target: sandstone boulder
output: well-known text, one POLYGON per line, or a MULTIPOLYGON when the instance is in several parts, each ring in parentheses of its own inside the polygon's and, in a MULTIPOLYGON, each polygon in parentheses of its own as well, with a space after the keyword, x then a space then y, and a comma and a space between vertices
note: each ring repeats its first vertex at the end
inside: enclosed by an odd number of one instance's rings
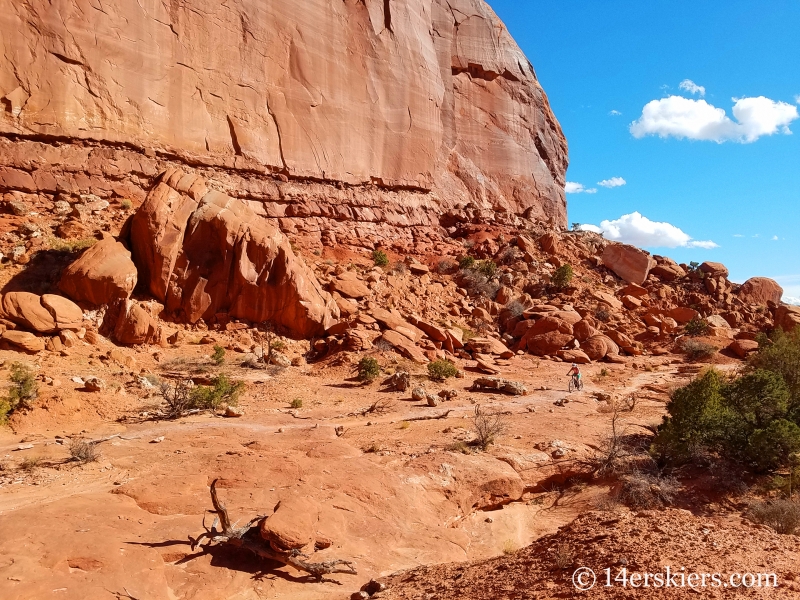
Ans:
POLYGON ((209 321, 218 313, 256 323, 267 321, 274 322, 296 337, 306 338, 321 334, 339 317, 339 309, 329 294, 323 291, 314 274, 292 250, 288 240, 283 234, 240 201, 216 191, 208 191, 202 178, 176 170, 165 172, 132 220, 131 237, 134 258, 140 275, 156 298, 165 303, 167 313, 191 323, 202 319, 209 321))
POLYGON ((778 307, 776 313, 775 322, 777 326, 781 327, 784 331, 789 332, 794 330, 798 326, 800 326, 800 306, 787 305, 783 304, 778 307))
POLYGON ((666 315, 674 319, 677 323, 682 325, 701 316, 697 310, 687 307, 675 307, 667 312, 666 315))
POLYGON ((26 292, 9 292, 2 296, 2 312, 7 319, 26 329, 42 333, 52 333, 64 329, 80 329, 84 317, 80 308, 65 297, 49 294, 42 296, 26 292))
POLYGON ((556 234, 552 233, 545 233, 539 240, 540 246, 544 252, 551 255, 558 254, 560 250, 560 246, 558 238, 556 234))
POLYGON ((727 268, 722 263, 716 262, 706 261, 699 266, 699 270, 708 276, 716 277, 720 277, 727 278, 729 273, 727 268))
POLYGON ((389 344, 402 355, 419 364, 425 364, 429 361, 423 352, 412 342, 405 336, 395 331, 388 330, 383 332, 381 339, 389 344))
POLYGON ((294 496, 277 503, 274 513, 262 521, 260 528, 262 538, 269 541, 280 549, 289 550, 298 550, 312 544, 315 540, 316 528, 319 517, 319 507, 312 499, 299 496, 294 496))
POLYGON ((609 348, 606 342, 607 338, 601 335, 596 335, 582 343, 581 344, 581 349, 591 360, 598 361, 603 359, 608 353, 609 348))
POLYGON ((3 333, 0 339, 25 352, 31 354, 37 353, 45 349, 45 340, 31 333, 17 330, 8 330, 3 333))
POLYGON ((366 284, 358 277, 357 273, 350 271, 345 271, 334 280, 331 284, 332 290, 337 292, 343 296, 354 299, 359 299, 368 296, 370 291, 366 284))
POLYGON ((744 359, 752 352, 758 350, 758 342, 752 340, 742 339, 736 339, 727 348, 740 358, 744 359))
POLYGON ((656 259, 658 264, 651 269, 651 273, 662 281, 669 282, 686 276, 686 271, 674 261, 666 257, 657 257, 656 259))
POLYGON ((119 242, 108 235, 87 250, 65 270, 59 283, 59 289, 75 301, 89 303, 97 306, 110 304, 119 299, 128 299, 137 283, 137 272, 129 251, 119 242))
POLYGON ((147 311, 135 302, 128 300, 119 302, 118 315, 113 332, 114 337, 119 344, 132 345, 149 343, 154 342, 158 328, 157 322, 147 311))
POLYGON ((591 362, 590 357, 584 352, 580 350, 563 350, 558 352, 557 356, 565 362, 580 364, 587 364, 591 362))
POLYGON ((554 355, 573 339, 573 335, 557 332, 559 331, 550 331, 550 332, 538 335, 534 335, 529 337, 525 340, 525 344, 529 352, 537 356, 554 355))
POLYGON ((629 283, 640 285, 646 280, 651 268, 656 265, 655 260, 644 251, 629 245, 613 243, 608 245, 604 251, 602 257, 603 264, 610 269, 618 276, 629 283))
POLYGON ((587 320, 580 320, 573 328, 573 336, 580 342, 582 342, 597 334, 597 331, 593 325, 587 320))
POLYGON ((755 304, 765 306, 770 303, 779 304, 783 295, 783 288, 776 282, 772 279, 763 277, 754 277, 746 281, 739 289, 737 294, 740 300, 746 304, 755 304))

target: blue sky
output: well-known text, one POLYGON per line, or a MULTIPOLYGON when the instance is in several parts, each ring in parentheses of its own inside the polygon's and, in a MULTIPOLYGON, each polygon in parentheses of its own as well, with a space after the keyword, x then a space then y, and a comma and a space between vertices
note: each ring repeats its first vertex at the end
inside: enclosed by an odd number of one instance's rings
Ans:
POLYGON ((722 262, 730 269, 730 279, 741 282, 752 276, 774 277, 784 288, 786 297, 800 298, 800 117, 800 1, 788 0, 686 2, 677 0, 659 1, 489 0, 533 64, 570 145, 570 164, 567 180, 595 193, 568 193, 569 221, 600 226, 608 237, 629 241, 682 262, 710 260, 722 262), (672 225, 651 225, 648 220, 672 225))

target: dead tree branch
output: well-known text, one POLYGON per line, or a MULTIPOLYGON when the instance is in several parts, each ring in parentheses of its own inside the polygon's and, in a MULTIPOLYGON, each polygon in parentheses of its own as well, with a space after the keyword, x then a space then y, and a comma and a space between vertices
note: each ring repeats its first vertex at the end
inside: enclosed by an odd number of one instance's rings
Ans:
POLYGON ((215 544, 245 549, 262 558, 278 562, 309 574, 319 582, 325 581, 336 582, 323 576, 337 573, 358 574, 352 561, 334 560, 322 562, 308 562, 308 556, 297 550, 280 551, 275 549, 269 542, 260 536, 260 523, 264 520, 265 516, 257 516, 242 527, 232 525, 226 508, 219 498, 216 489, 218 479, 214 479, 210 488, 211 499, 216 517, 210 530, 203 525, 205 532, 194 539, 189 538, 194 551, 204 539, 208 541, 204 548, 215 544), (217 529, 218 524, 221 529, 217 529))

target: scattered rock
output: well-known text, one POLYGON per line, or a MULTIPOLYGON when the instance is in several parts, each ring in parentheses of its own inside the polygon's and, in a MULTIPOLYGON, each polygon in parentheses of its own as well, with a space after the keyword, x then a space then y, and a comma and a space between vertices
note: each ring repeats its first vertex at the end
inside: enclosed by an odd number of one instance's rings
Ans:
POLYGON ((523 395, 527 393, 525 386, 521 383, 496 377, 480 377, 475 379, 470 389, 472 391, 488 391, 486 390, 498 391, 512 395, 523 395))

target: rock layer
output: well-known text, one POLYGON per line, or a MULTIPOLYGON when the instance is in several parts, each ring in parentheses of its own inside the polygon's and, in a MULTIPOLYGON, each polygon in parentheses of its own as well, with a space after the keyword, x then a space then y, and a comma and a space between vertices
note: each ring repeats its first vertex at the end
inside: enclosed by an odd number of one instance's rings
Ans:
POLYGON ((166 313, 179 320, 195 323, 201 319, 211 323, 219 313, 256 323, 270 321, 282 326, 290 335, 307 338, 321 334, 339 317, 339 311, 330 295, 322 290, 314 274, 292 250, 287 238, 243 203, 215 190, 208 190, 202 177, 172 169, 164 175, 131 221, 131 245, 140 276, 158 300, 165 303, 166 313))
MULTIPOLYGON (((438 217, 461 204, 472 203, 478 209, 565 223, 564 175, 567 164, 566 142, 532 67, 492 10, 481 0, 405 0, 332 3, 309 0, 265 3, 247 0, 230 5, 204 0, 182 3, 103 2, 102 10, 89 0, 15 2, 0 0, 0 37, 5 60, 0 63, 0 131, 16 144, 28 139, 47 143, 46 158, 40 165, 11 148, 0 148, 0 188, 53 193, 87 185, 96 174, 85 161, 67 161, 65 151, 49 141, 92 141, 114 153, 114 165, 96 165, 118 177, 134 172, 134 181, 105 185, 106 196, 129 194, 144 174, 141 162, 159 156, 240 173, 249 180, 271 182, 299 182, 291 200, 277 192, 269 199, 282 200, 285 212, 275 218, 316 217, 327 222, 348 219, 400 227, 412 225, 437 226, 438 217), (371 196, 375 208, 342 206, 337 198, 314 191, 320 183, 371 196), (84 171, 84 177, 63 177, 67 167, 84 171), (123 147, 139 156, 120 156, 123 147)), ((371 234, 387 238, 376 225, 371 234)))

